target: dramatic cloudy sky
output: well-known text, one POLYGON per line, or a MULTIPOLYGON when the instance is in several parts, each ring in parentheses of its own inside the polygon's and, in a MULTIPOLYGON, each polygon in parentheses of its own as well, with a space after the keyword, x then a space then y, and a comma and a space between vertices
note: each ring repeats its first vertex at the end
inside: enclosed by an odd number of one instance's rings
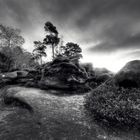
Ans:
POLYGON ((72 41, 78 43, 82 47, 83 51, 83 62, 92 62, 95 67, 106 67, 113 71, 117 71, 128 61, 140 58, 140 0, 0 0, 0 23, 16 27, 22 29, 22 34, 26 40, 24 47, 30 51, 33 49, 33 40, 42 40, 44 35, 44 31, 43 26, 46 21, 52 21, 57 28, 60 34, 63 38, 65 42, 72 41))

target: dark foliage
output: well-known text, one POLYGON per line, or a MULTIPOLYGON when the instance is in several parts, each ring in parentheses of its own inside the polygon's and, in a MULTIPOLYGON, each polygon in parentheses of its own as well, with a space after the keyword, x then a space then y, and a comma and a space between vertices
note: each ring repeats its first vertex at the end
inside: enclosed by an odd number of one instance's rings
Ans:
POLYGON ((0 71, 3 72, 8 71, 10 68, 13 61, 12 58, 9 57, 4 54, 5 53, 0 52, 0 71))
POLYGON ((46 21, 44 28, 46 32, 51 32, 55 34, 58 34, 58 32, 56 28, 52 23, 48 21, 47 23, 46 21))
MULTIPOLYGON (((61 47, 63 51, 62 55, 63 53, 63 57, 64 56, 69 58, 77 55, 81 53, 82 51, 82 49, 78 46, 80 45, 70 42, 69 42, 65 45, 67 46, 61 46, 61 47)), ((82 55, 81 56, 82 58, 82 55)))
POLYGON ((50 35, 46 35, 45 39, 43 40, 44 44, 49 45, 51 44, 56 45, 59 43, 59 38, 56 36, 50 35))
POLYGON ((43 41, 43 44, 47 45, 51 45, 52 49, 52 57, 54 60, 55 56, 55 49, 58 44, 59 44, 60 38, 58 36, 58 32, 55 26, 50 22, 46 22, 44 27, 47 34, 43 41))

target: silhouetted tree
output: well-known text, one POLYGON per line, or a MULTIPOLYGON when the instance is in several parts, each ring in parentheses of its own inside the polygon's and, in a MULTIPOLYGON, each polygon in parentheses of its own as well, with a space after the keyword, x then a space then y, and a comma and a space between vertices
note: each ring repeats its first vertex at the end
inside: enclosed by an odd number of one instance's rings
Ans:
POLYGON ((6 46, 11 47, 19 46, 23 45, 24 41, 25 42, 24 38, 20 35, 20 30, 19 29, 15 29, 11 27, 3 26, 5 25, 0 24, 0 41, 2 46, 6 46))
POLYGON ((34 45, 35 49, 33 51, 34 58, 35 60, 39 60, 40 58, 41 62, 41 66, 42 64, 42 59, 43 55, 45 58, 47 55, 45 51, 46 47, 42 42, 38 41, 34 41, 34 45))
POLYGON ((80 59, 82 56, 81 51, 82 53, 82 49, 78 46, 80 45, 70 42, 65 45, 67 46, 61 46, 62 51, 62 55, 65 57, 67 57, 72 60, 76 60, 76 61, 80 59))
POLYGON ((58 36, 58 32, 55 26, 50 22, 46 22, 44 27, 46 32, 47 32, 47 34, 45 38, 44 39, 43 43, 47 45, 51 45, 52 49, 52 57, 54 60, 55 54, 55 48, 59 43, 60 40, 58 36))

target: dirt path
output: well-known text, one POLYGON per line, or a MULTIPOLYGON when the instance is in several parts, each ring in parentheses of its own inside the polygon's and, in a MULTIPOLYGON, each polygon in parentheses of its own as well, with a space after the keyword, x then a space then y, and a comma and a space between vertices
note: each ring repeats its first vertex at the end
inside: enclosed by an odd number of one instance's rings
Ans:
POLYGON ((137 139, 136 135, 127 135, 125 134, 121 136, 115 136, 105 131, 100 127, 96 124, 92 124, 85 115, 83 105, 84 99, 83 95, 65 96, 61 96, 51 95, 50 92, 45 91, 32 88, 12 87, 7 90, 8 93, 27 102, 33 109, 33 113, 30 113, 27 109, 23 109, 18 107, 4 106, 0 111, 0 140, 57 140, 124 140, 129 138, 133 138, 137 139))

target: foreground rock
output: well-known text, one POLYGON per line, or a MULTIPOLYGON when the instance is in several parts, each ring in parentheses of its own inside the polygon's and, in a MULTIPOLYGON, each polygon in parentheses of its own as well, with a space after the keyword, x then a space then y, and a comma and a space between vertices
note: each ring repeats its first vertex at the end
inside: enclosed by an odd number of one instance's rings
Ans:
POLYGON ((116 85, 117 83, 119 86, 129 88, 134 87, 138 88, 139 87, 140 89, 140 60, 133 60, 135 61, 131 61, 126 64, 115 76, 116 85))

